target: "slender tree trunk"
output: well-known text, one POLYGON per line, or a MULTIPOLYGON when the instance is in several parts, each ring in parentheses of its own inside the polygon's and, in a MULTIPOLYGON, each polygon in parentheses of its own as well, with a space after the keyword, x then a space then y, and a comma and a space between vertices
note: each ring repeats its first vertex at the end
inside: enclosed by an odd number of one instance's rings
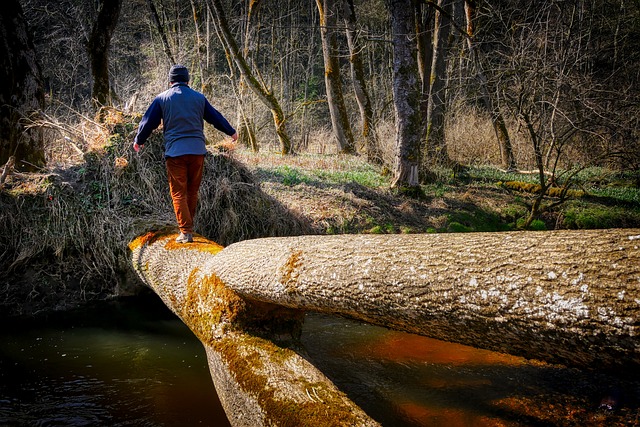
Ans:
POLYGON ((280 144, 281 154, 290 154, 292 150, 291 142, 286 129, 286 118, 278 101, 271 90, 267 88, 257 80, 240 51, 237 43, 233 37, 228 27, 224 13, 224 10, 220 0, 208 0, 214 15, 222 41, 242 75, 245 79, 249 86, 263 103, 271 110, 274 121, 275 128, 280 144))
POLYGON ((420 155, 421 116, 419 106, 420 95, 418 77, 418 67, 416 57, 416 45, 412 36, 414 32, 414 2, 410 0, 387 0, 387 4, 391 17, 391 23, 393 34, 393 94, 395 110, 396 132, 396 144, 393 187, 401 191, 415 192, 419 187, 419 179, 418 174, 420 155))
POLYGON ((355 95, 359 107, 362 126, 361 135, 367 156, 369 162, 380 164, 382 161, 382 157, 375 133, 373 110, 366 84, 365 73, 361 54, 362 46, 357 33, 356 24, 357 22, 353 0, 343 0, 344 16, 351 68, 351 72, 355 95))
POLYGON ((4 165, 12 156, 19 170, 31 170, 45 165, 42 133, 37 129, 26 129, 23 122, 24 118, 44 107, 44 95, 42 85, 42 78, 31 36, 19 0, 9 0, 3 4, 3 10, 0 14, 0 79, 3 83, 0 88, 0 166, 4 165))
POLYGON ((109 52, 112 36, 117 25, 121 7, 122 0, 102 0, 99 5, 97 17, 92 29, 87 45, 93 79, 92 97, 96 108, 111 104, 111 91, 109 75, 109 52))
MULTIPOLYGON (((253 120, 254 104, 253 100, 249 92, 248 85, 244 78, 241 78, 238 91, 239 117, 239 138, 240 142, 255 152, 259 152, 259 145, 257 140, 255 120, 253 120)), ((246 21, 243 52, 243 56, 250 67, 253 61, 254 28, 255 24, 254 18, 258 12, 258 8, 261 4, 261 0, 249 0, 246 21)))
POLYGON ((532 222, 540 216, 543 208, 542 203, 550 186, 546 179, 542 148, 542 142, 539 135, 535 131, 534 126, 528 113, 524 111, 522 111, 519 116, 522 123, 526 129, 534 151, 535 160, 538 171, 538 175, 540 186, 540 190, 533 201, 529 215, 520 228, 526 229, 530 226, 532 222))
POLYGON ((183 49, 182 48, 182 22, 180 14, 181 9, 180 6, 181 2, 178 0, 174 0, 173 11, 175 14, 172 19, 168 19, 172 24, 172 31, 174 39, 174 45, 177 56, 178 63, 183 61, 182 56, 183 49))
POLYGON ((323 55, 325 67, 325 81, 327 101, 331 118, 333 132, 338 144, 338 152, 349 154, 355 153, 355 147, 354 140, 343 96, 339 62, 337 56, 337 43, 335 34, 337 23, 337 8, 335 0, 316 0, 319 13, 322 45, 323 55))
MULTIPOLYGON (((232 86, 237 102, 237 124, 236 128, 239 136, 238 139, 240 143, 250 148, 254 152, 259 152, 259 147, 257 137, 255 133, 255 127, 254 122, 251 117, 253 113, 253 102, 248 92, 248 88, 242 75, 237 76, 236 69, 231 53, 226 45, 222 42, 229 69, 231 81, 233 82, 232 86)), ((222 35, 217 27, 215 30, 220 40, 222 40, 222 35)), ((209 5, 206 6, 209 10, 209 5)))
POLYGON ((160 36, 164 51, 167 58, 172 65, 176 63, 175 58, 171 50, 166 34, 153 0, 147 0, 147 3, 150 9, 153 20, 155 24, 157 30, 160 36))
POLYGON ((487 109, 491 115, 491 120, 499 147, 501 156, 502 167, 506 170, 516 170, 517 168, 510 138, 504 118, 499 108, 494 102, 489 89, 488 79, 483 71, 482 67, 474 41, 475 33, 473 16, 475 15, 476 0, 465 0, 464 7, 465 7, 466 27, 467 35, 466 39, 471 58, 476 68, 477 77, 480 87, 483 101, 487 109))
MULTIPOLYGON (((309 145, 310 133, 313 126, 313 115, 308 121, 308 106, 316 101, 316 93, 313 94, 313 100, 309 100, 311 87, 313 84, 313 78, 317 55, 316 56, 317 48, 314 41, 318 40, 314 37, 310 37, 310 40, 302 47, 309 59, 304 67, 304 77, 301 83, 304 88, 304 94, 301 118, 301 127, 302 137, 301 146, 307 148, 309 145)), ((315 13, 317 13, 317 7, 310 4, 310 30, 311 35, 317 31, 315 25, 319 24, 319 20, 313 19, 315 13)), ((322 146, 322 153, 324 150, 324 144, 322 146)))
POLYGON ((205 80, 203 66, 203 62, 201 58, 202 54, 202 43, 200 31, 200 15, 198 7, 195 0, 190 0, 192 11, 194 25, 195 31, 195 38, 196 42, 195 49, 195 56, 194 60, 196 63, 199 74, 200 82, 200 90, 204 92, 205 88, 205 80))
POLYGON ((487 99, 491 104, 488 104, 491 112, 491 119, 494 130, 500 148, 502 167, 507 171, 513 171, 517 170, 517 165, 507 127, 503 116, 498 107, 492 103, 490 95, 487 99))
POLYGON ((426 136, 427 158, 429 163, 446 165, 451 164, 447 150, 445 135, 446 92, 447 74, 447 58, 449 47, 449 39, 451 26, 452 0, 438 0, 438 9, 435 14, 435 22, 433 36, 433 51, 428 104, 426 121, 427 127, 426 136))
MULTIPOLYGON (((417 38, 417 50, 418 68, 420 76, 420 89, 421 93, 420 104, 420 110, 423 118, 427 118, 427 113, 430 83, 433 49, 432 44, 432 32, 434 17, 434 9, 425 5, 421 2, 417 2, 415 6, 415 22, 417 38)), ((422 131, 421 138, 426 141, 426 121, 422 131)))

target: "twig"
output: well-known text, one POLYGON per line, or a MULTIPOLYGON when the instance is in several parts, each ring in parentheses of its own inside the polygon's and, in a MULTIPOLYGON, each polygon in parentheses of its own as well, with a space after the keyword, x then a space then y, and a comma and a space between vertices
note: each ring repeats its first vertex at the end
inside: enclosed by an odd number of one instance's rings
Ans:
POLYGON ((6 179, 11 172, 15 165, 15 158, 14 156, 10 156, 8 160, 4 166, 2 173, 0 176, 0 186, 3 185, 6 179))
POLYGON ((84 155, 84 152, 74 143, 72 139, 67 136, 64 136, 64 138, 71 146, 73 148, 77 151, 79 155, 84 155))

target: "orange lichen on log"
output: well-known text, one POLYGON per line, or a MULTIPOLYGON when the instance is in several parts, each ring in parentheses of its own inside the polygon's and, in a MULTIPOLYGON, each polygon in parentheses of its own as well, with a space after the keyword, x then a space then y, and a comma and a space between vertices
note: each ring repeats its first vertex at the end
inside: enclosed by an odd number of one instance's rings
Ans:
POLYGON ((224 247, 220 245, 213 241, 209 240, 202 236, 195 234, 193 236, 194 240, 190 243, 179 243, 174 240, 178 235, 178 233, 170 235, 171 238, 164 247, 168 250, 184 249, 189 250, 195 250, 210 253, 214 255, 221 251, 224 247))
POLYGON ((282 272, 282 277, 281 282, 285 285, 288 292, 290 293, 294 292, 296 288, 297 276, 296 270, 300 267, 301 263, 302 251, 293 251, 290 256, 287 262, 283 267, 282 272))
POLYGON ((137 237, 129 243, 128 248, 133 251, 142 247, 143 246, 151 244, 157 240, 158 236, 158 232, 148 232, 144 234, 137 237))
POLYGON ((213 275, 198 278, 199 272, 196 268, 188 278, 186 299, 180 307, 180 317, 203 343, 211 344, 224 333, 225 329, 235 324, 237 318, 246 312, 246 304, 244 300, 224 285, 217 276, 213 275))
POLYGON ((209 240, 202 236, 194 234, 194 239, 192 243, 179 243, 174 240, 179 234, 174 229, 170 230, 151 231, 137 237, 129 243, 128 247, 132 251, 146 245, 150 245, 160 240, 167 240, 165 248, 169 250, 181 249, 196 250, 213 254, 213 256, 225 248, 213 241, 209 240))

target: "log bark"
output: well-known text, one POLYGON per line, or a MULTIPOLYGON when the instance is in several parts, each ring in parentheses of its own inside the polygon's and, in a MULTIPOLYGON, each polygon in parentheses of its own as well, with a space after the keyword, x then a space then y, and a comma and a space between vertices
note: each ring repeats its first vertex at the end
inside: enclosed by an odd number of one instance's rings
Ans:
POLYGON ((231 245, 202 267, 212 271, 229 287, 245 297, 301 309, 335 313, 391 328, 496 351, 584 368, 640 372, 640 341, 637 337, 640 313, 640 229, 612 230, 404 235, 312 236, 250 240, 231 245))
POLYGON ((329 425, 342 426, 377 425, 303 357, 303 352, 294 353, 295 340, 285 340, 286 345, 276 345, 286 331, 295 334, 302 317, 300 309, 335 313, 387 327, 478 347, 599 371, 608 370, 630 377, 640 373, 640 343, 636 336, 640 311, 640 229, 612 230, 411 235, 364 235, 312 236, 256 239, 233 244, 225 249, 198 236, 189 246, 175 243, 175 236, 150 233, 131 242, 132 262, 139 275, 191 329, 206 347, 211 374, 227 414, 233 426, 290 425, 329 425))

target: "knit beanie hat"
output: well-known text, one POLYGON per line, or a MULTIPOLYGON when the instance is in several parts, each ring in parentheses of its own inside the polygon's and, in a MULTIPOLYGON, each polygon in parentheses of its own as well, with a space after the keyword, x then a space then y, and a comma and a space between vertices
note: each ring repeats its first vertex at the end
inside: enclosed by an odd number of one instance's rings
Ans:
POLYGON ((169 74, 169 82, 189 82, 189 73, 187 68, 183 65, 178 64, 171 67, 169 74))

